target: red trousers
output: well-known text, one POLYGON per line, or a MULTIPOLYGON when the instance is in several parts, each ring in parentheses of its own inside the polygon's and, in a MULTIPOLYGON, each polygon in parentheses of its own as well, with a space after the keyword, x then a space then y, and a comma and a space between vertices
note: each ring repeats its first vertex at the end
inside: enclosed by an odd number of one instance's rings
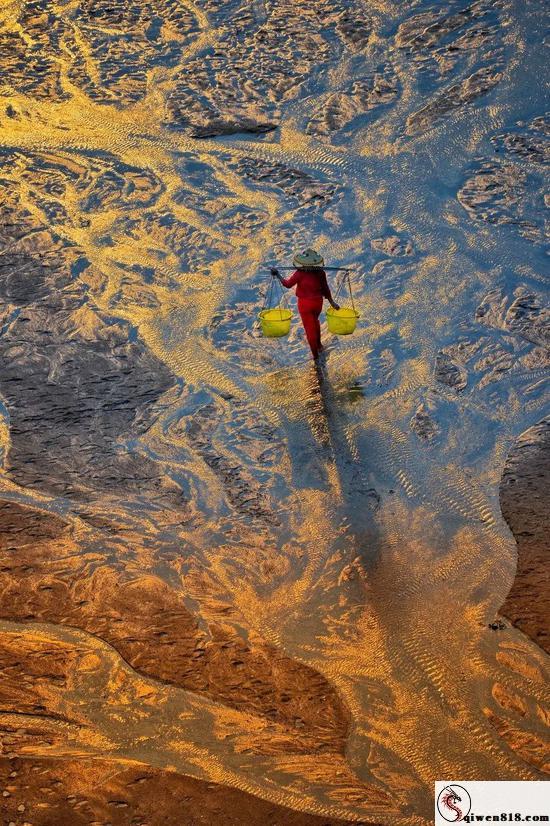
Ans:
POLYGON ((306 334, 306 336, 314 358, 318 357, 321 344, 319 316, 322 310, 323 304, 323 296, 317 296, 313 297, 298 297, 298 308, 306 334))

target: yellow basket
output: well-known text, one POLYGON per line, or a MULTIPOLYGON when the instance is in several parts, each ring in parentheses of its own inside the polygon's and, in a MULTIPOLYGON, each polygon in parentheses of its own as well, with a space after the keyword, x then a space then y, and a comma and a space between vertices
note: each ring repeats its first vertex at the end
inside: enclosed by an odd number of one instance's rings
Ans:
POLYGON ((259 319, 261 324, 262 334, 266 337, 280 337, 288 335, 290 328, 291 319, 293 314, 289 309, 275 308, 263 310, 259 313, 259 319))
POLYGON ((354 332, 359 314, 357 311, 351 308, 343 307, 337 310, 331 307, 326 312, 328 328, 331 333, 338 335, 348 335, 354 332))

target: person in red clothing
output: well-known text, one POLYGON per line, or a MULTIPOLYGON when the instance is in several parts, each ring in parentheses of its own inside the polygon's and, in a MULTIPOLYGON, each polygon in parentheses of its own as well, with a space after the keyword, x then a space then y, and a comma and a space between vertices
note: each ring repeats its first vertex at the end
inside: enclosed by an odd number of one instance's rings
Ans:
POLYGON ((306 334, 307 339, 314 359, 317 360, 322 349, 320 330, 319 316, 322 310, 325 297, 334 309, 339 309, 339 305, 334 301, 327 281, 326 274, 322 267, 324 263, 322 256, 312 249, 308 249, 294 256, 293 263, 298 269, 288 278, 283 278, 275 267, 271 269, 272 276, 278 278, 283 287, 290 288, 296 285, 296 294, 298 301, 298 308, 306 334))

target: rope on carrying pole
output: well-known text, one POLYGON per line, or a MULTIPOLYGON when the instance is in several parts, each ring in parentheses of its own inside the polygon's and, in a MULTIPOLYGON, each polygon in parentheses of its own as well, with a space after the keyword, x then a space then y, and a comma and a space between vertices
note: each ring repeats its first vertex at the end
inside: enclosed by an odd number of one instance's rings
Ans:
MULTIPOLYGON (((286 295, 281 284, 277 278, 277 282, 280 292, 280 296, 278 304, 278 307, 280 315, 280 320, 283 321, 282 312, 282 308, 281 303, 285 304, 285 310, 286 308, 286 295)), ((276 279, 271 279, 274 280, 276 279)))
POLYGON ((348 270, 345 277, 347 281, 353 311, 356 312, 353 296, 352 292, 351 283, 349 272, 349 270, 348 270))
POLYGON ((336 269, 342 269, 344 274, 341 277, 336 289, 336 293, 334 297, 335 302, 341 292, 345 282, 348 284, 349 295, 353 312, 355 312, 355 302, 353 299, 353 294, 351 286, 350 270, 346 269, 343 267, 339 267, 336 269))
POLYGON ((336 301, 346 281, 350 295, 350 299, 353 311, 356 312, 352 291, 350 275, 349 276, 350 270, 345 268, 344 273, 340 278, 334 297, 336 301))
POLYGON ((336 301, 338 297, 339 296, 345 279, 345 275, 342 275, 339 280, 337 284, 337 287, 336 292, 334 297, 336 301))
POLYGON ((270 275, 269 280, 269 286, 266 292, 266 296, 262 310, 271 309, 279 309, 280 316, 280 320, 283 321, 282 308, 287 309, 287 297, 285 292, 279 281, 270 275), (276 306, 272 307, 271 306, 273 294, 274 282, 277 281, 278 288, 280 292, 276 306))
POLYGON ((271 302, 271 298, 273 289, 273 279, 271 279, 267 290, 264 296, 264 303, 262 309, 262 311, 268 308, 271 302))

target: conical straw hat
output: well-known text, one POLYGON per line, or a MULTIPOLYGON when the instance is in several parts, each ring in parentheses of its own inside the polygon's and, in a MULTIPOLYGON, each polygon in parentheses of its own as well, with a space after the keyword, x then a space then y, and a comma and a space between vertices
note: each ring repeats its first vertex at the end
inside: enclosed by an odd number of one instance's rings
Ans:
POLYGON ((324 260, 322 256, 313 249, 306 249, 305 251, 295 254, 293 260, 294 267, 322 267, 324 264, 324 260))

